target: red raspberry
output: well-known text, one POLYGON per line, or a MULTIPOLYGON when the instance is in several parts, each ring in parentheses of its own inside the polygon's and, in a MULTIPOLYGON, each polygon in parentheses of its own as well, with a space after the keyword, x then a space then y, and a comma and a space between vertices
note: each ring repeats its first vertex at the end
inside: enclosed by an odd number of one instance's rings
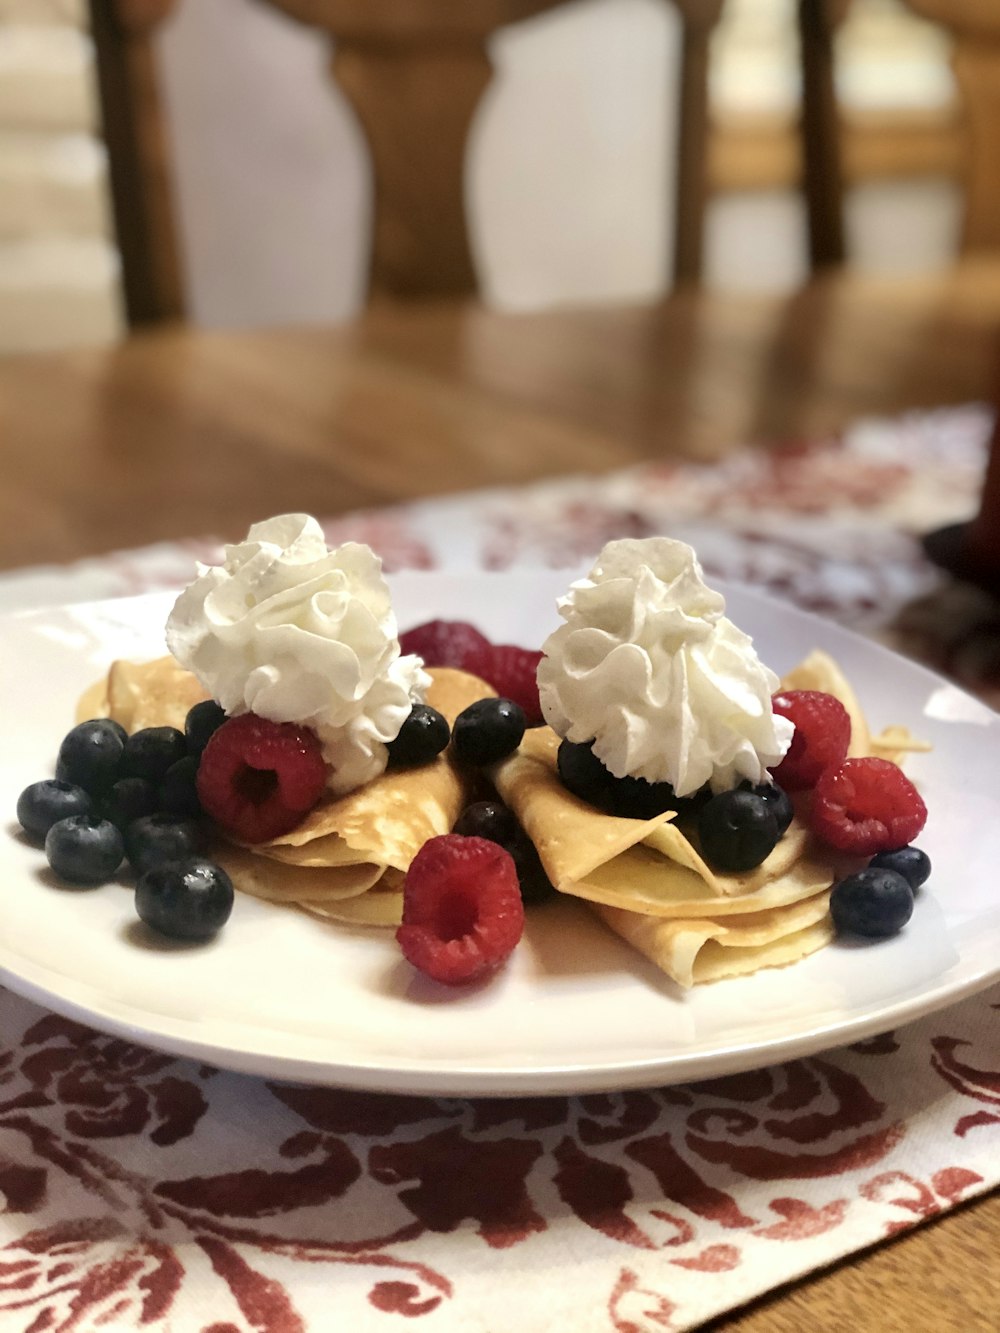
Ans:
POLYGON ((811 821, 814 832, 834 848, 866 856, 900 848, 910 844, 923 828, 927 817, 926 805, 913 784, 896 765, 882 758, 866 757, 846 760, 841 766, 829 769, 821 776, 814 789, 811 821))
POLYGON ((427 667, 438 666, 456 668, 482 676, 492 650, 491 642, 470 623, 458 621, 433 620, 410 629, 400 636, 401 653, 420 655, 427 667))
POLYGON ((249 713, 228 719, 213 733, 203 752, 197 773, 197 790, 203 809, 229 833, 247 843, 261 843, 291 830, 317 802, 326 785, 326 766, 318 739, 312 730, 292 723, 276 723, 249 713))
POLYGON ((479 673, 495 689, 502 698, 508 698, 519 704, 524 711, 527 727, 539 726, 544 720, 541 712, 537 679, 537 669, 542 656, 540 651, 527 649, 512 645, 497 645, 492 648, 488 670, 479 673))
POLYGON ((524 912, 513 857, 500 845, 479 837, 448 834, 429 839, 413 859, 404 882, 403 922, 395 935, 405 956, 415 968, 445 985, 458 985, 482 979, 497 970, 512 952, 523 932, 524 912))
POLYGON ((851 735, 850 717, 842 703, 832 695, 820 691, 802 690, 787 690, 772 696, 773 712, 793 721, 795 729, 790 748, 780 763, 771 770, 775 782, 785 790, 796 790, 812 787, 826 769, 841 764, 846 757, 851 735))

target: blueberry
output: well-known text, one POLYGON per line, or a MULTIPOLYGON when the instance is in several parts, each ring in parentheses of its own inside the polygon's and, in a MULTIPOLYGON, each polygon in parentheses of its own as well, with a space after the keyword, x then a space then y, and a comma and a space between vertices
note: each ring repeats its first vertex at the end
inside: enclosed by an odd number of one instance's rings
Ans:
POLYGON ((784 835, 791 823, 794 816, 793 804, 784 789, 771 781, 755 785, 747 780, 740 784, 739 790, 748 791, 762 798, 774 815, 778 826, 779 838, 784 835))
POLYGON ((914 905, 914 894, 907 880, 895 870, 869 867, 847 877, 835 885, 831 895, 830 908, 834 923, 839 931, 874 938, 888 937, 899 932, 911 917, 914 905))
POLYGON ((46 779, 34 783, 25 788, 18 799, 16 810, 17 819, 27 832, 43 839, 54 823, 72 816, 90 814, 93 803, 92 798, 83 788, 64 781, 46 779))
POLYGON ((138 875, 160 864, 187 860, 202 851, 203 833, 197 821, 182 816, 163 813, 158 813, 135 820, 125 832, 125 852, 138 875))
POLYGON ((622 778, 613 778, 613 784, 610 790, 610 812, 620 817, 648 820, 668 810, 677 810, 680 804, 671 784, 667 782, 653 783, 638 777, 627 776, 622 778))
POLYGON ((156 866, 141 874, 136 884, 135 903, 138 916, 154 930, 172 938, 190 941, 204 941, 214 936, 228 920, 234 903, 234 891, 231 879, 222 868, 210 861, 198 858, 190 858, 184 861, 156 866))
POLYGON ((128 734, 119 724, 109 719, 94 719, 77 725, 66 734, 59 749, 56 770, 57 780, 80 786, 93 795, 99 795, 106 791, 120 774, 120 765, 128 734))
POLYGON ((869 863, 870 868, 892 870, 901 875, 915 892, 925 884, 931 872, 931 861, 927 854, 915 846, 910 845, 898 849, 877 853, 869 863))
POLYGON ((698 813, 698 831, 704 857, 718 870, 738 873, 750 870, 760 865, 773 849, 779 838, 778 823, 768 803, 760 796, 748 791, 732 790, 712 797, 698 813))
POLYGON ((465 808, 454 825, 453 832, 460 835, 481 837, 506 847, 512 843, 520 827, 511 809, 499 801, 484 800, 471 804, 465 808))
POLYGON ((413 706, 396 737, 387 746, 390 764, 394 767, 412 766, 428 763, 447 747, 450 737, 450 728, 444 716, 429 705, 418 703, 413 706))
POLYGON ((226 718, 226 713, 216 701, 209 699, 195 704, 189 711, 185 719, 184 732, 187 749, 190 754, 197 755, 201 753, 210 738, 226 718))
POLYGON ((128 776, 140 777, 154 783, 159 783, 169 768, 187 754, 187 747, 183 733, 173 727, 164 726, 146 728, 133 733, 126 742, 122 762, 122 773, 128 776))
POLYGON ((453 727, 453 744, 458 759, 475 766, 485 766, 498 762, 516 750, 524 734, 526 722, 523 709, 512 700, 501 698, 486 698, 473 703, 459 714, 453 727))
POLYGON ((113 785, 102 802, 102 814, 119 828, 123 830, 136 819, 152 814, 157 808, 157 795, 155 787, 145 779, 134 777, 119 778, 113 785))
POLYGON ((527 906, 532 906, 552 898, 556 892, 542 864, 538 851, 526 833, 518 825, 513 839, 505 846, 514 861, 517 872, 522 901, 527 906))
POLYGON ((165 774, 159 788, 157 803, 157 807, 160 812, 196 818, 202 813, 202 809, 196 783, 200 760, 200 755, 187 755, 172 765, 165 774))
POLYGON ((73 883, 86 884, 99 884, 107 881, 115 874, 122 862, 124 850, 121 832, 111 822, 89 815, 75 815, 58 821, 50 827, 45 840, 46 857, 53 871, 63 879, 73 883))
POLYGON ((557 757, 557 766, 560 779, 565 787, 573 794, 599 809, 610 812, 614 801, 613 792, 616 779, 593 753, 593 742, 571 742, 564 739, 560 744, 557 757))

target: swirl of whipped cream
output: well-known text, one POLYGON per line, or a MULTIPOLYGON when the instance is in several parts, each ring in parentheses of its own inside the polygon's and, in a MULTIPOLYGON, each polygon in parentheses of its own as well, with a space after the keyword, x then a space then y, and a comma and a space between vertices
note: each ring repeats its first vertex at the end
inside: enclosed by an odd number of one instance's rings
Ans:
POLYGON ((765 769, 778 763, 791 743, 793 724, 772 712, 771 696, 778 686, 777 676, 759 661, 750 638, 724 617, 725 598, 706 586, 694 551, 683 542, 665 538, 608 542, 588 576, 575 582, 556 605, 565 623, 547 638, 538 672, 541 707, 548 724, 571 742, 594 742, 594 752, 612 774, 669 782, 680 797, 695 792, 708 782, 714 792, 728 790, 745 778, 755 783, 767 780, 765 769))
POLYGON ((396 621, 378 557, 365 545, 350 542, 329 550, 319 523, 307 514, 286 514, 252 525, 244 542, 227 546, 222 567, 199 566, 197 579, 178 597, 166 626, 167 645, 177 660, 194 674, 230 716, 250 711, 275 722, 295 722, 315 730, 330 770, 328 787, 340 795, 376 778, 387 766, 386 744, 397 735, 414 702, 420 700, 430 681, 418 656, 401 656, 396 621))

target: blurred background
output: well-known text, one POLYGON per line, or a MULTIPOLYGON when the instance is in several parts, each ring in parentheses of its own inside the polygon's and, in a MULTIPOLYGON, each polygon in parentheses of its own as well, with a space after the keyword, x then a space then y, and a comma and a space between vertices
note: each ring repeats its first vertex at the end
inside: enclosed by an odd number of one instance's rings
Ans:
MULTIPOLYGON (((359 126, 330 76, 328 40, 256 0, 181 0, 151 37, 189 320, 205 328, 329 322, 349 318, 362 304, 369 232, 370 176, 359 126)), ((485 298, 499 308, 525 310, 578 302, 644 300, 668 289, 680 26, 674 8, 657 0, 583 0, 497 33, 490 49, 496 75, 477 113, 470 149, 469 201, 473 243, 485 298)), ((85 0, 0 0, 0 352, 70 347, 114 339, 124 331, 120 268, 111 225, 106 154, 100 136, 95 56, 85 0)), ((949 266, 958 248, 960 128, 947 36, 893 0, 855 0, 837 36, 837 92, 842 111, 849 264, 890 274, 934 271, 949 266)), ((807 254, 796 127, 800 74, 794 0, 727 0, 712 39, 706 283, 729 290, 790 291, 807 276, 807 254)))

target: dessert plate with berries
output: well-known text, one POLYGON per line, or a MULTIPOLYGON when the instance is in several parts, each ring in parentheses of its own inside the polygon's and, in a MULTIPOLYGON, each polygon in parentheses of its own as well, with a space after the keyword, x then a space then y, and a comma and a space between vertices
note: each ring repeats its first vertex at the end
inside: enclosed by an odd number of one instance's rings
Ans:
MULTIPOLYGON (((150 1046, 252 1074, 331 1085, 420 1094, 497 1096, 610 1090, 713 1077, 804 1055, 887 1030, 962 998, 1000 977, 1000 901, 995 872, 1000 850, 1000 716, 940 678, 864 638, 739 587, 725 588, 727 612, 779 675, 818 649, 836 659, 870 719, 902 724, 930 748, 907 756, 905 770, 929 813, 920 837, 918 887, 906 922, 886 939, 847 933, 789 965, 683 989, 601 918, 616 909, 559 893, 525 905, 523 936, 503 966, 464 986, 443 986, 412 966, 425 941, 413 916, 405 955, 390 931, 336 917, 340 899, 331 894, 329 915, 303 911, 237 891, 232 901, 207 868, 187 886, 160 868, 163 894, 137 916, 135 878, 120 872, 98 883, 73 879, 73 866, 122 856, 86 827, 77 839, 55 838, 52 863, 14 815, 20 797, 35 780, 51 777, 81 696, 115 659, 140 662, 161 657, 172 593, 23 613, 5 619, 0 637, 0 673, 7 703, 0 792, 9 816, 0 850, 0 979, 9 988, 59 1013, 150 1046), (149 928, 169 892, 201 893, 209 926, 177 937, 149 928)), ((400 630, 446 620, 471 623, 493 642, 537 649, 559 624, 555 607, 573 575, 542 572, 405 573, 389 579, 400 630)), ((190 755, 145 753, 134 743, 131 770, 114 799, 132 809, 135 865, 177 833, 159 813, 140 812, 140 775, 169 762, 179 819, 190 793, 190 755)), ((461 850, 504 902, 510 897, 509 870, 488 841, 461 850)), ((821 795, 831 810, 852 812, 840 768, 821 795)), ((874 902, 862 880, 860 907, 844 892, 843 910, 859 918, 874 902)), ((445 883, 456 865, 446 857, 436 882, 445 883)), ((822 747, 837 728, 819 719, 822 747)), ((21 810, 22 818, 45 820, 45 811, 21 810)), ((79 817, 70 801, 61 828, 79 817)), ((501 692, 517 698, 519 682, 501 692)))

